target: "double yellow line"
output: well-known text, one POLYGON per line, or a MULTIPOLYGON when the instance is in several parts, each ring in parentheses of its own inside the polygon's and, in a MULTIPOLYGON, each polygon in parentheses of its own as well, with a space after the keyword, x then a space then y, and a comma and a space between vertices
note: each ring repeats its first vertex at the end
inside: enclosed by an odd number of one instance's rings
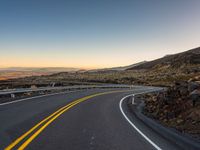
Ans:
POLYGON ((26 148, 42 131, 51 123, 62 114, 74 106, 82 102, 94 97, 106 94, 118 92, 125 92, 123 91, 109 91, 111 92, 107 92, 99 93, 84 97, 76 100, 66 105, 55 112, 46 118, 41 121, 25 133, 23 135, 18 138, 8 146, 4 149, 7 150, 11 150, 19 144, 22 140, 26 138, 32 133, 32 135, 23 143, 19 146, 18 150, 22 150, 26 148))

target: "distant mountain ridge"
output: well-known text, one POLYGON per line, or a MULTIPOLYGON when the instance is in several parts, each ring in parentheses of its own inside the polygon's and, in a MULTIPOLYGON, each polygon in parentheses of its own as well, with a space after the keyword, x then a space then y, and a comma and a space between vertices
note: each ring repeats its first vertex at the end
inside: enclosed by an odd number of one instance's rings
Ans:
POLYGON ((131 70, 152 69, 158 67, 167 66, 173 68, 180 68, 182 66, 187 65, 191 65, 200 64, 200 47, 193 49, 183 52, 171 55, 167 55, 161 58, 151 61, 144 63, 140 65, 135 66, 128 69, 126 70, 131 70))
POLYGON ((7 68, 0 68, 0 71, 27 71, 42 72, 62 72, 66 71, 69 72, 73 71, 77 71, 81 70, 80 68, 76 68, 68 67, 70 68, 60 67, 40 67, 42 68, 38 67, 39 68, 35 67, 9 67, 7 68))
POLYGON ((87 72, 100 72, 104 71, 102 72, 107 71, 123 71, 136 66, 146 63, 148 61, 144 61, 130 65, 126 66, 114 67, 110 68, 96 69, 90 70, 87 72))
POLYGON ((0 80, 5 80, 9 79, 20 78, 32 76, 36 76, 49 75, 61 72, 73 72, 82 71, 81 69, 77 68, 72 68, 56 67, 39 68, 25 67, 12 67, 8 68, 0 68, 0 80))

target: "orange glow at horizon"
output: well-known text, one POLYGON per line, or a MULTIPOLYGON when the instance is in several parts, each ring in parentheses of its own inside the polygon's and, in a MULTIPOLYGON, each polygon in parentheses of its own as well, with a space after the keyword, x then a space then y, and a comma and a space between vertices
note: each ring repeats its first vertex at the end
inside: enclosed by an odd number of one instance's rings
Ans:
MULTIPOLYGON (((17 67, 31 67, 35 68, 56 67, 77 68, 78 68, 87 70, 104 68, 117 67, 129 65, 140 62, 145 60, 148 61, 162 57, 168 54, 172 54, 184 51, 183 49, 179 49, 175 52, 174 49, 161 51, 155 50, 157 51, 136 51, 132 52, 130 51, 132 50, 128 49, 125 51, 119 50, 115 52, 109 52, 105 55, 101 54, 94 54, 89 56, 87 55, 78 55, 73 57, 69 57, 68 58, 66 54, 60 55, 53 55, 54 53, 47 55, 48 56, 41 55, 41 57, 29 55, 30 54, 25 54, 22 56, 16 55, 12 55, 5 57, 6 56, 0 58, 0 68, 17 67)), ((194 47, 190 48, 186 48, 185 50, 190 50, 188 49, 196 48, 194 47)))

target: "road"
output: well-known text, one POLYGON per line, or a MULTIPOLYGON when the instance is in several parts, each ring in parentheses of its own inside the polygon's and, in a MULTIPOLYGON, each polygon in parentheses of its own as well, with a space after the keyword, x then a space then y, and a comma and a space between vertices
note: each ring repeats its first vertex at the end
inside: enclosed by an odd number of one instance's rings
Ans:
POLYGON ((142 87, 126 91, 128 89, 115 89, 115 92, 108 92, 114 89, 95 89, 73 92, 64 94, 54 95, 38 98, 36 98, 0 106, 0 149, 17 149, 40 150, 87 150, 143 150, 164 149, 168 150, 178 149, 178 147, 163 138, 149 128, 143 123, 129 113, 125 103, 122 104, 122 110, 120 110, 119 104, 121 99, 127 95, 148 90, 146 87, 142 87), (123 113, 128 117, 141 133, 140 133, 130 124, 124 116, 123 113), (144 138, 141 134, 144 134, 150 141, 144 138))

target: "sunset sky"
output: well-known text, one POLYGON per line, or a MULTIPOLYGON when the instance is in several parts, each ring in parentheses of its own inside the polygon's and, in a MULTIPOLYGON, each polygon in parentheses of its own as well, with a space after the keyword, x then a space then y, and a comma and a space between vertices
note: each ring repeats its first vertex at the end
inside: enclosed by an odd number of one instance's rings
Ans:
POLYGON ((150 60, 161 57, 167 54, 171 54, 194 48, 200 46, 200 0, 0 0, 0 67, 67 67, 90 68, 101 68, 128 65, 145 60, 150 60))

